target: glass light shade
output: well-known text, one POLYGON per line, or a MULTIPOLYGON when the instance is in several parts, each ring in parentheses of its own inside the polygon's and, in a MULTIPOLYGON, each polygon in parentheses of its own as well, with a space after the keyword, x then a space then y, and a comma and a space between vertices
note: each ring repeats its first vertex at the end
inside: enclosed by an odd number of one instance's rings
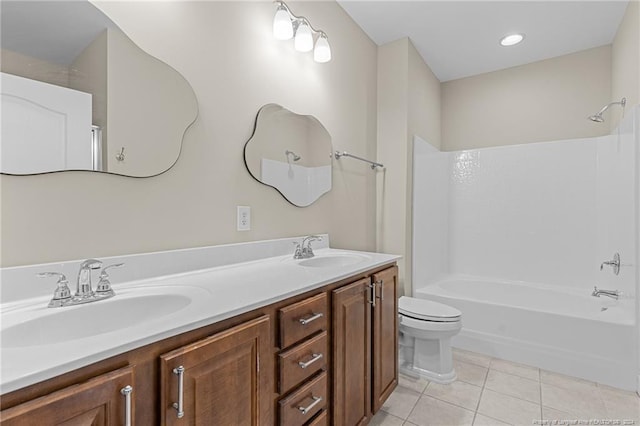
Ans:
POLYGON ((294 46, 296 50, 302 52, 306 52, 310 51, 313 47, 313 39, 311 31, 308 24, 303 21, 298 27, 295 35, 294 46))
POLYGON ((273 26, 273 33, 275 38, 279 40, 290 40, 293 36, 293 26, 289 14, 286 9, 281 5, 276 12, 274 19, 273 26))
POLYGON ((314 50, 314 59, 316 62, 323 63, 327 62, 331 60, 331 51, 329 43, 327 38, 325 35, 321 35, 316 42, 314 50))
POLYGON ((511 46, 515 45, 519 43, 524 39, 524 35, 522 34, 512 34, 504 37, 500 40, 500 44, 503 46, 511 46))

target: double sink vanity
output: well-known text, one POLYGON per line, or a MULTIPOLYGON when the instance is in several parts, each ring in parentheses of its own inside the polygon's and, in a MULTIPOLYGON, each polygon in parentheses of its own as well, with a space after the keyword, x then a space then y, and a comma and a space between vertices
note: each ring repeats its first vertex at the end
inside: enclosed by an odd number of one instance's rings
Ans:
POLYGON ((2 270, 1 341, 1 425, 55 424, 146 425, 170 424, 237 425, 366 424, 397 385, 397 255, 330 249, 326 234, 316 245, 315 256, 294 259, 293 244, 301 239, 284 239, 101 259, 104 265, 124 263, 124 267, 111 271, 111 283, 115 296, 90 303, 48 308, 56 280, 37 280, 35 273, 56 271, 70 277, 70 293, 75 291, 78 262, 11 268, 2 270))
MULTIPOLYGON (((328 235, 315 242, 313 257, 309 239, 292 238, 1 269, 0 318, 0 425, 275 425, 366 424, 397 385, 397 256, 330 249, 328 235)), ((1 174, 26 175, 56 172, 77 174, 79 170, 149 178, 165 172, 178 161, 184 133, 198 116, 198 102, 189 82, 174 69, 143 51, 91 2, 3 2, 2 73, 2 93, 25 119, 16 120, 11 130, 3 128, 1 174), (70 62, 51 73, 37 72, 23 58, 67 46, 70 62), (63 29, 77 26, 69 18, 91 26, 87 39, 62 40, 63 29), (58 132, 59 117, 68 117, 68 110, 81 111, 63 126, 75 131, 58 132), (102 87, 106 73, 120 76, 102 87), (51 34, 42 30, 42 20, 48 21, 51 34), (124 61, 104 61, 105 57, 128 58, 124 61), (96 93, 86 92, 94 79, 96 93), (26 33, 32 34, 29 45, 23 41, 26 33)), ((250 175, 297 207, 309 206, 332 189, 334 151, 328 130, 314 116, 297 114, 271 102, 259 109, 252 135, 243 148, 244 163, 250 175)), ((102 221, 112 221, 107 211, 102 221)))

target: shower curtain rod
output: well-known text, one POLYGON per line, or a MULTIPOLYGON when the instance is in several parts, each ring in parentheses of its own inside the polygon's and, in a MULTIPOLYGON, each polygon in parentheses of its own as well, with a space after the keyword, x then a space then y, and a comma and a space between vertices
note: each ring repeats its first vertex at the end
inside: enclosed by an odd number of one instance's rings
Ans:
POLYGON ((347 153, 349 152, 343 151, 344 152, 335 151, 334 156, 336 159, 340 159, 341 156, 353 158, 370 164, 371 169, 374 170, 378 167, 383 168, 384 166, 383 164, 379 163, 357 156, 347 153))

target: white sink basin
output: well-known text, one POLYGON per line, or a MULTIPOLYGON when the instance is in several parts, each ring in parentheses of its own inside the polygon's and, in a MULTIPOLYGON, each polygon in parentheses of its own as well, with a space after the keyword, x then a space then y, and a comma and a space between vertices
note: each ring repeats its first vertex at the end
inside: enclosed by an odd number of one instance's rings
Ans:
POLYGON ((0 340, 4 348, 14 348, 53 344, 85 338, 125 329, 161 318, 186 308, 199 297, 203 297, 206 291, 195 287, 142 287, 117 291, 113 298, 81 305, 58 308, 48 308, 39 304, 3 314, 3 323, 0 332, 0 340))
POLYGON ((369 260, 368 256, 357 254, 348 254, 340 254, 322 255, 300 261, 297 265, 307 267, 325 268, 351 266, 369 260))

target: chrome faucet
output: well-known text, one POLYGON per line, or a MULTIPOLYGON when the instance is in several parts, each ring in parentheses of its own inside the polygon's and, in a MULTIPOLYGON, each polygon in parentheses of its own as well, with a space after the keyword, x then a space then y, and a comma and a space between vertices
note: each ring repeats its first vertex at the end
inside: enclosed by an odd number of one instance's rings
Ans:
POLYGON ((76 294, 75 292, 74 298, 86 299, 94 296, 91 281, 91 270, 98 269, 102 267, 102 262, 98 260, 94 259, 89 259, 82 262, 80 266, 77 281, 76 294))
POLYGON ((107 271, 110 268, 120 267, 124 265, 123 263, 116 264, 101 268, 100 280, 94 292, 91 282, 91 271, 95 269, 100 269, 102 262, 95 259, 88 259, 81 263, 78 274, 76 293, 72 298, 65 275, 55 272, 45 272, 36 274, 39 277, 59 277, 56 289, 48 307, 59 307, 70 306, 92 302, 109 298, 115 295, 110 283, 107 271))
POLYGON ((596 297, 600 297, 600 295, 604 295, 613 298, 617 300, 619 298, 620 294, 619 290, 600 290, 595 286, 594 285, 594 290, 591 295, 596 297))
POLYGON ((314 257, 314 254, 312 249, 311 244, 314 241, 321 241, 322 237, 314 235, 311 235, 306 237, 302 240, 301 249, 303 258, 309 258, 314 257), (305 248, 305 242, 307 242, 307 246, 305 248))
POLYGON ((322 237, 314 235, 311 235, 304 238, 301 243, 293 242, 296 246, 294 253, 294 259, 306 259, 314 257, 314 254, 311 245, 312 241, 321 241, 322 237))

